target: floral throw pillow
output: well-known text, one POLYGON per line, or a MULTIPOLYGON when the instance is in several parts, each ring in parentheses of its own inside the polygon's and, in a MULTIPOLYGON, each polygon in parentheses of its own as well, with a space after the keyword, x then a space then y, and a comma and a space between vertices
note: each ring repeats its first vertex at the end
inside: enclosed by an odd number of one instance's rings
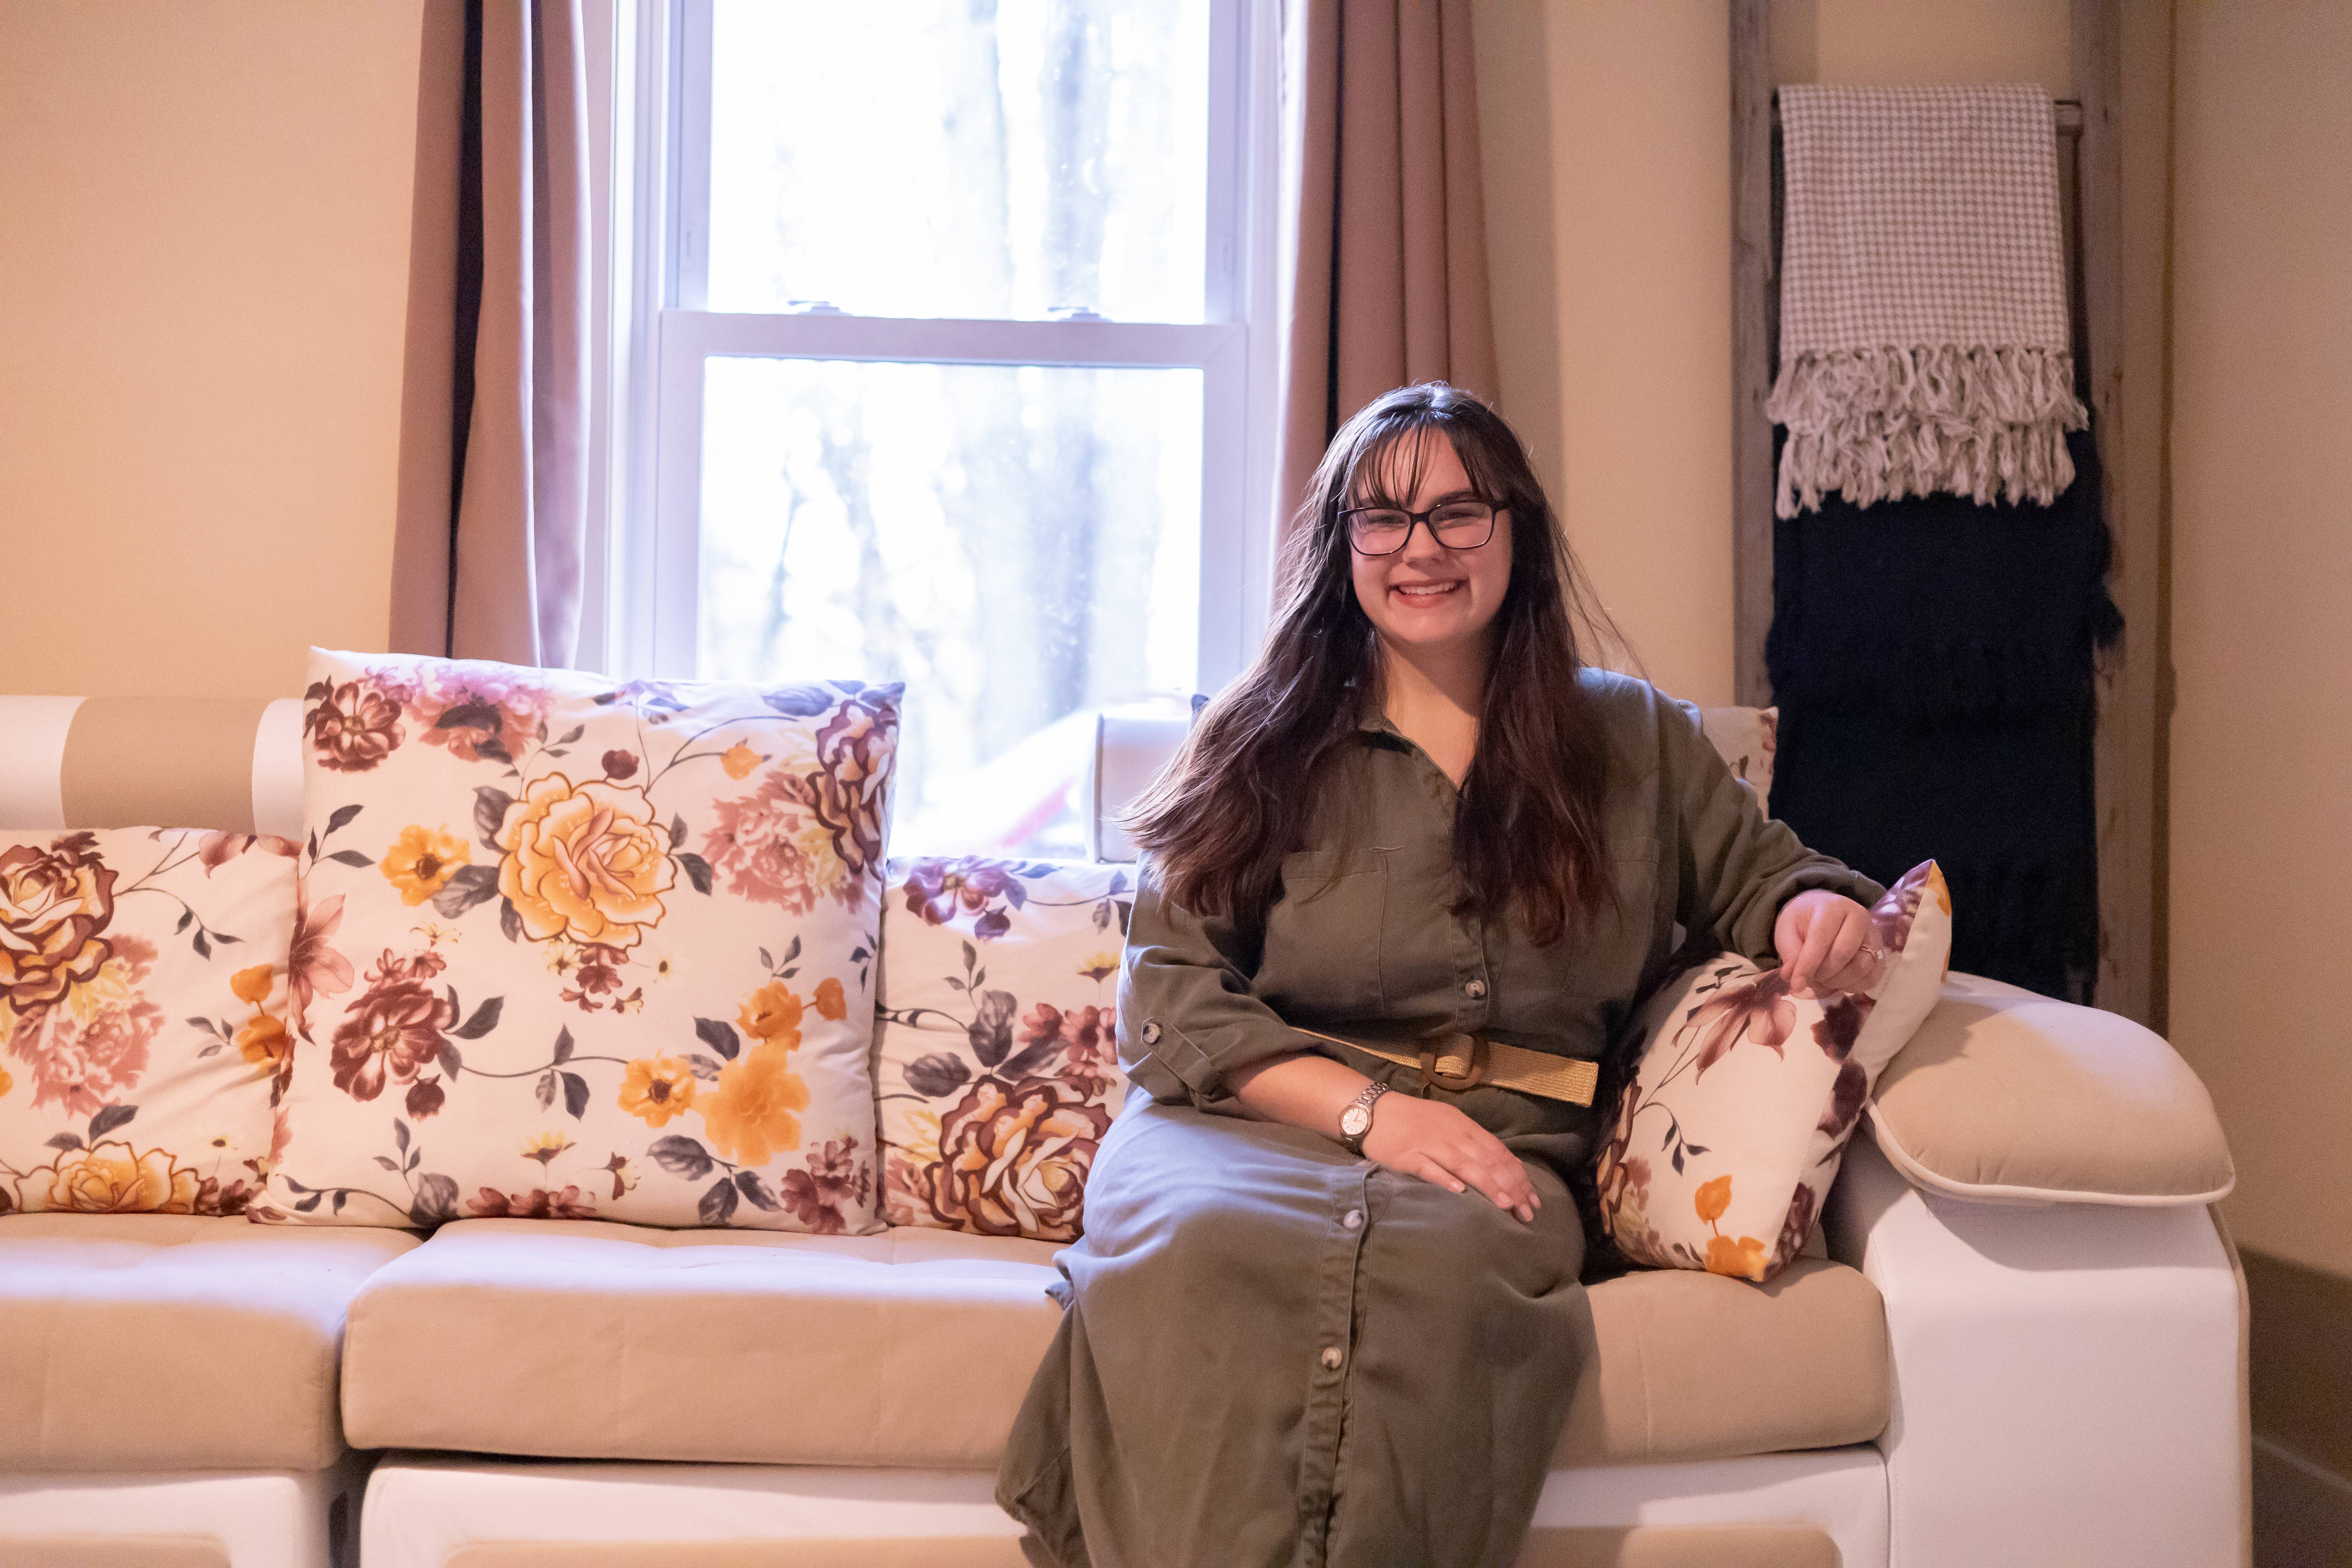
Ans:
POLYGON ((304 716, 306 830, 291 983, 296 1040, 267 1201, 253 1212, 262 1221, 426 1226, 458 1216, 595 1217, 651 1224, 859 1233, 877 1224, 870 1045, 886 817, 901 688, 832 682, 773 688, 638 681, 488 664, 313 651, 304 716))
POLYGON ((1116 982, 1132 898, 1130 874, 1122 867, 971 859, 893 860, 883 920, 884 967, 877 1013, 876 1079, 885 1168, 883 1210, 888 1223, 1051 1241, 1073 1241, 1081 1231, 1086 1177, 1127 1087, 1116 1061, 1116 982))
POLYGON ((1597 1183, 1601 1226, 1634 1264, 1706 1270, 1761 1283, 1796 1256, 1806 1242, 1878 1073, 1911 1037, 1936 1002, 1948 964, 1951 901, 1937 867, 1931 860, 1909 871, 1872 911, 1878 943, 1889 956, 1869 991, 1793 997, 1778 968, 1762 969, 1738 955, 1717 954, 1671 978, 1636 1014, 1633 1048, 1639 1058, 1598 1163, 1597 1183))
POLYGON ((261 1184, 270 1149, 271 1107, 288 1054, 286 1004, 295 895, 294 846, 283 839, 194 829, 117 829, 0 838, 0 1211, 140 1212, 225 1215, 242 1212, 261 1184))

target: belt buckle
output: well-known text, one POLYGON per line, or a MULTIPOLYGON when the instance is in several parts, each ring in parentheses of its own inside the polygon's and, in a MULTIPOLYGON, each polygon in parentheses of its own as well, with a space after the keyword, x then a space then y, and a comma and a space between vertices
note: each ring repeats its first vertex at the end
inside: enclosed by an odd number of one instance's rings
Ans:
POLYGON ((1461 1093, 1487 1080, 1490 1063, 1489 1045, 1482 1034, 1462 1033, 1439 1037, 1423 1043, 1418 1055, 1423 1085, 1461 1093))

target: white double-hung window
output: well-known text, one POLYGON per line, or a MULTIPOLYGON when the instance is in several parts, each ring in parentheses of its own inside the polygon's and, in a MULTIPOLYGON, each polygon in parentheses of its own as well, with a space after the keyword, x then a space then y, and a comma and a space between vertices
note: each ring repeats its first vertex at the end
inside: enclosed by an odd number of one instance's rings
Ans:
POLYGON ((1270 7, 1236 0, 673 0, 639 32, 641 106, 658 116, 638 195, 649 331, 639 330, 635 504, 615 507, 608 662, 645 674, 771 682, 840 677, 907 683, 893 847, 905 852, 1075 853, 1083 832, 1072 799, 1100 710, 1181 712, 1190 694, 1231 679, 1264 625, 1271 439, 1268 175, 1272 162, 1270 7))

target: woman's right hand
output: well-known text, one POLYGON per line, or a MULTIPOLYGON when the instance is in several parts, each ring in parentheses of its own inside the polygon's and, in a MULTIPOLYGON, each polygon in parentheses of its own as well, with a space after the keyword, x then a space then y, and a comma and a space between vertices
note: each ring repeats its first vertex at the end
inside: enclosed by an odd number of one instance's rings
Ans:
POLYGON ((1364 1155, 1385 1167, 1463 1192, 1469 1185, 1528 1223, 1542 1203, 1519 1160, 1494 1135, 1452 1104, 1391 1092, 1374 1101, 1372 1125, 1362 1144, 1364 1155))

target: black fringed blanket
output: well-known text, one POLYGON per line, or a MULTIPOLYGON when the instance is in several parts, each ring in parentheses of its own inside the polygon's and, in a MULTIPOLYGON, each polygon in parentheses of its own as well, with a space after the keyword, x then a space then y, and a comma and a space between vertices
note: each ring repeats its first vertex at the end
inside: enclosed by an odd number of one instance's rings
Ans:
POLYGON ((1929 857, 1938 860, 1955 899, 1953 966, 2058 996, 2084 997, 2095 967, 2098 937, 2092 760, 2095 653, 2118 637, 2122 621, 2104 585, 2111 550, 2101 507, 2095 447, 2087 430, 2067 437, 2076 479, 2053 505, 1978 505, 1964 496, 1938 495, 1858 506, 1832 494, 1818 510, 1777 522, 1769 670, 1780 711, 1772 809, 1809 844, 1885 883, 1929 857))

